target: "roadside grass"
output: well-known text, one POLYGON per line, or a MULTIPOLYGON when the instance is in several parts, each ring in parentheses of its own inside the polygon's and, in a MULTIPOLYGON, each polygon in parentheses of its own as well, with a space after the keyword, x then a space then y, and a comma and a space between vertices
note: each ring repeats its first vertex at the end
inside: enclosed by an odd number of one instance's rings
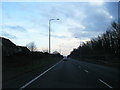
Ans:
POLYGON ((8 66, 6 69, 5 67, 2 73, 3 83, 6 83, 8 81, 18 77, 21 75, 26 74, 26 73, 34 71, 40 69, 44 67, 48 67, 53 65, 62 59, 62 57, 45 57, 41 59, 37 58, 34 60, 31 61, 33 62, 30 62, 27 64, 20 66, 16 66, 14 63, 14 66, 8 66))
POLYGON ((75 58, 76 60, 83 61, 95 64, 106 66, 114 68, 120 69, 120 61, 116 61, 112 62, 114 61, 109 61, 97 60, 93 59, 95 60, 91 59, 81 58, 75 58))

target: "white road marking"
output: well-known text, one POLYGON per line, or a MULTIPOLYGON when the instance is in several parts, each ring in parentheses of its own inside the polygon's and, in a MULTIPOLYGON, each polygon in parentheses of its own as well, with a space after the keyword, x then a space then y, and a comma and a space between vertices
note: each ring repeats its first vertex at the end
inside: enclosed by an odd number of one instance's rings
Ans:
POLYGON ((112 87, 102 80, 100 79, 98 80, 110 88, 114 88, 112 87))
POLYGON ((83 71, 87 72, 89 71, 85 70, 83 71))
POLYGON ((45 71, 30 81, 18 89, 19 90, 21 90, 25 88, 26 87, 39 78, 47 72, 60 63, 62 60, 60 61, 45 71))

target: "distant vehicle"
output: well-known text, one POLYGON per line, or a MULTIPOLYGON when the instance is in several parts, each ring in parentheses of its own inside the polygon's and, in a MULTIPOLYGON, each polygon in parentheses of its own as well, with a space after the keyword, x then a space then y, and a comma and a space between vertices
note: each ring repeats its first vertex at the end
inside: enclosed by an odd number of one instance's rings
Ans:
POLYGON ((67 57, 65 56, 64 55, 63 61, 67 61, 67 57))

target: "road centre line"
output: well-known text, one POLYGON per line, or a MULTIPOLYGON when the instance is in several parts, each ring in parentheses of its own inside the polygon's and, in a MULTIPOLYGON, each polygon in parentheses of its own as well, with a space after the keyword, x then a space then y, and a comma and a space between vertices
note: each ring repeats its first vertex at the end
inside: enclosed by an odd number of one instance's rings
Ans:
POLYGON ((19 90, 21 90, 25 88, 26 87, 39 78, 50 70, 60 63, 62 60, 60 61, 45 71, 30 81, 18 89, 19 90))
POLYGON ((110 88, 114 88, 112 87, 102 80, 100 79, 98 80, 110 88))

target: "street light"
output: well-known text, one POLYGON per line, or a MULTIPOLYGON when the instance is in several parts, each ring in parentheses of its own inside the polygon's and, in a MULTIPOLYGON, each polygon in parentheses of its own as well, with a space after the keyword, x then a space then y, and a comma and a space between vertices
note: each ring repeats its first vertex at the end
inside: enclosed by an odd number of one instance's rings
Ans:
POLYGON ((58 19, 49 19, 49 54, 51 52, 50 41, 50 32, 51 30, 50 31, 51 25, 51 21, 54 20, 60 20, 58 19))

